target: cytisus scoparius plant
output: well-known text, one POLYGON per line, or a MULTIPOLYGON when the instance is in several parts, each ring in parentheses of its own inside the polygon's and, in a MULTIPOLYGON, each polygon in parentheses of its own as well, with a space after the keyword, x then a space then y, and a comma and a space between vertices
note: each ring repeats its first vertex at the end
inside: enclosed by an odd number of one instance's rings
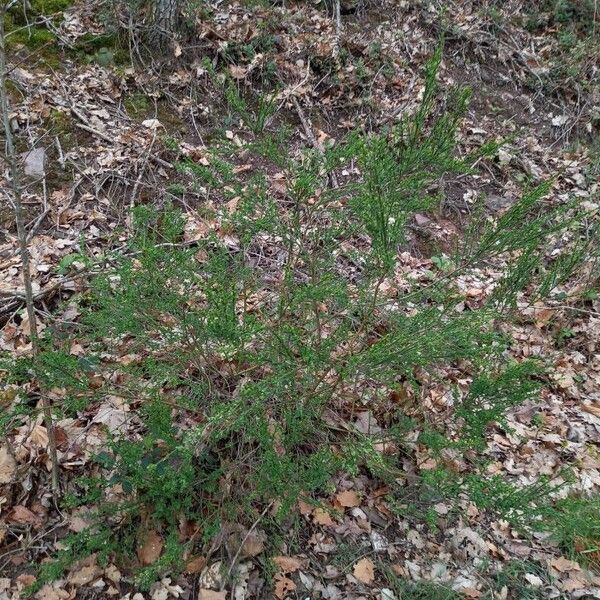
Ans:
MULTIPOLYGON (((253 523, 267 506, 274 523, 286 517, 299 498, 315 499, 336 473, 365 471, 388 486, 391 503, 406 496, 403 462, 418 424, 424 444, 469 453, 475 470, 489 424, 501 420, 505 409, 534 395, 542 382, 543 364, 511 362, 510 341, 499 324, 509 318, 519 298, 547 296, 590 255, 590 238, 581 235, 582 222, 573 205, 547 206, 550 182, 528 190, 498 218, 475 206, 468 225, 444 260, 415 277, 401 275, 402 253, 407 251, 414 215, 437 210, 440 200, 434 186, 442 177, 468 172, 478 157, 495 152, 494 143, 463 159, 457 157, 456 136, 470 93, 457 89, 448 103, 439 103, 436 79, 440 51, 428 62, 423 100, 414 113, 383 133, 355 133, 322 156, 310 150, 285 162, 286 193, 275 193, 264 176, 230 187, 236 195, 235 209, 218 214, 219 227, 191 242, 183 237, 187 218, 177 210, 139 206, 133 216, 135 233, 125 251, 108 259, 110 267, 93 279, 90 292, 81 298, 82 319, 75 334, 86 356, 72 357, 66 338, 48 336, 38 363, 47 384, 67 388, 67 410, 75 411, 111 396, 127 408, 122 426, 112 429, 106 448, 94 457, 96 476, 73 483, 68 502, 93 507, 99 524, 72 538, 56 561, 42 567, 47 577, 57 573, 76 556, 88 552, 132 554, 140 525, 160 531, 166 544, 160 559, 139 573, 139 583, 146 585, 166 567, 181 564, 181 555, 197 544, 210 545, 225 523, 253 523), (458 365, 473 376, 469 389, 456 389, 453 413, 445 431, 425 416, 416 425, 401 404, 387 401, 400 390, 417 390, 436 378, 443 365, 458 365), (476 307, 458 309, 465 296, 458 282, 494 263, 498 278, 476 307), (329 188, 327 172, 351 165, 358 175, 352 183, 329 188), (182 522, 198 524, 198 533, 184 540, 179 536, 182 522), (370 430, 359 417, 367 412, 381 425, 370 430)), ((485 498, 480 483, 454 476, 451 486, 437 485, 433 473, 423 489, 474 490, 485 498)))

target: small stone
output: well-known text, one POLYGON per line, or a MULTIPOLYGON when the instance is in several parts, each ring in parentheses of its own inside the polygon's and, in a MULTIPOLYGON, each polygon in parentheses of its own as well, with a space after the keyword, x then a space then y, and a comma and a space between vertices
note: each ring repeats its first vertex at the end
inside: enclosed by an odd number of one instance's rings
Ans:
POLYGON ((493 211, 498 211, 503 210, 511 206, 514 200, 509 197, 494 194, 490 194, 486 196, 485 203, 487 208, 493 211))
POLYGON ((36 148, 24 154, 24 174, 29 177, 40 178, 45 176, 45 172, 47 159, 46 153, 43 148, 36 148))

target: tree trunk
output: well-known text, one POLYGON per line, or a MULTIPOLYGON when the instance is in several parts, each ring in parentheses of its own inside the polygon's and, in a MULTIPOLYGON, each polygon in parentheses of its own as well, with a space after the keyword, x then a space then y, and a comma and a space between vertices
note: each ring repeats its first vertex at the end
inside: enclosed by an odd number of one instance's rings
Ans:
POLYGON ((173 38, 176 34, 181 0, 155 0, 154 15, 154 21, 153 23, 155 39, 159 42, 161 46, 166 46, 173 38))

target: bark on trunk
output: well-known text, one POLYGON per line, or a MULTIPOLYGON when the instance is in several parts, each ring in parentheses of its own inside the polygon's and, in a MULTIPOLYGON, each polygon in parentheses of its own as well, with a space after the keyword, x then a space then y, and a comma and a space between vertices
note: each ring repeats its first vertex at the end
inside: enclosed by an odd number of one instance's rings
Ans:
POLYGON ((154 15, 154 27, 156 40, 163 46, 169 43, 173 38, 177 30, 179 11, 181 0, 155 0, 154 15))

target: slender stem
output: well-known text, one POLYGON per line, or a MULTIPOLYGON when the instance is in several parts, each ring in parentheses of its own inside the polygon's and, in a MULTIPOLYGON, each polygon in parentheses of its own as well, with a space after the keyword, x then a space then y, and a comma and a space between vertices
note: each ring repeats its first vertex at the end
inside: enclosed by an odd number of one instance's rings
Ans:
MULTIPOLYGON (((4 21, 8 3, 4 2, 0 9, 0 110, 5 134, 6 158, 12 179, 11 184, 13 195, 13 201, 24 285, 26 310, 28 316, 33 357, 35 361, 39 353, 39 342, 37 322, 34 305, 34 297, 30 269, 30 260, 28 246, 28 237, 26 229, 22 200, 22 191, 9 114, 9 106, 6 81, 7 80, 6 43, 4 21)), ((53 497, 56 501, 60 493, 57 450, 51 406, 48 399, 42 393, 41 401, 48 438, 48 451, 51 463, 51 485, 53 497)))

